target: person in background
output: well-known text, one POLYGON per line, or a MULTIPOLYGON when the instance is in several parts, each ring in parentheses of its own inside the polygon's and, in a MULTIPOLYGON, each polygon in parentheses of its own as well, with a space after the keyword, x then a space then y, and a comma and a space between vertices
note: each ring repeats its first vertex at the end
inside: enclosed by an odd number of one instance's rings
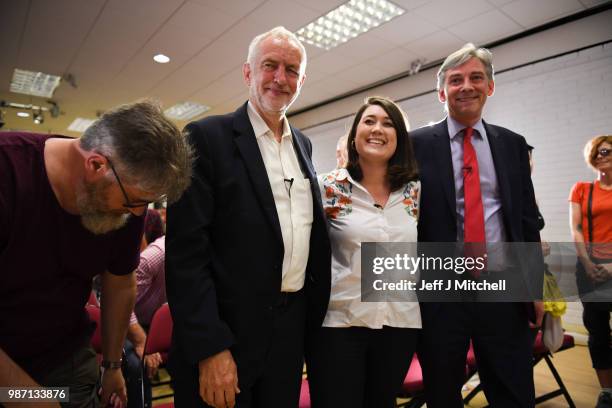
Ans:
POLYGON ((421 322, 419 305, 414 291, 402 301, 361 302, 361 242, 416 242, 420 189, 416 164, 409 139, 406 120, 400 108, 389 99, 381 97, 369 97, 356 113, 348 138, 348 164, 320 177, 320 188, 329 227, 332 247, 332 284, 330 301, 322 328, 312 333, 306 356, 311 399, 314 407, 325 408, 345 406, 371 408, 393 407, 415 351, 421 322))
POLYGON ((71 407, 89 407, 98 405, 97 386, 99 371, 95 353, 89 342, 93 331, 84 306, 90 296, 93 276, 101 273, 102 313, 102 403, 126 403, 126 391, 121 369, 122 347, 136 293, 135 270, 138 265, 139 246, 143 230, 143 214, 148 204, 167 196, 170 201, 177 200, 190 183, 192 160, 191 148, 182 134, 155 103, 144 101, 111 109, 88 128, 80 139, 53 135, 13 132, 3 133, 0 139, 0 317, 0 387, 69 386, 71 407))
POLYGON ((330 249, 316 177, 311 161, 311 143, 301 132, 290 126, 285 113, 298 95, 305 78, 306 50, 294 34, 281 26, 253 38, 243 70, 243 77, 249 89, 249 100, 234 112, 223 116, 211 116, 187 125, 186 129, 198 155, 193 184, 181 199, 168 209, 166 268, 167 296, 174 323, 173 342, 169 365, 175 391, 175 403, 179 406, 287 408, 298 406, 302 375, 305 332, 321 324, 329 299, 330 273, 330 249))
POLYGON ((348 133, 339 138, 336 147, 336 168, 338 169, 346 167, 348 160, 348 151, 347 147, 348 133))
MULTIPOLYGON (((419 224, 419 243, 458 242, 468 249, 486 245, 488 250, 501 242, 540 242, 536 200, 530 175, 527 143, 523 137, 507 129, 487 123, 482 118, 485 103, 494 91, 494 74, 491 51, 467 44, 446 58, 437 74, 438 98, 445 106, 448 116, 439 123, 412 131, 411 136, 418 164, 422 191, 419 224)), ((533 407, 535 397, 532 354, 533 339, 529 323, 540 327, 543 314, 543 302, 477 302, 473 293, 455 293, 458 302, 423 301, 421 305, 423 325, 419 356, 423 371, 427 404, 429 408, 463 408, 461 390, 465 380, 466 354, 472 340, 480 377, 487 400, 492 407, 533 407)), ((535 299, 542 299, 543 260, 538 246, 533 245, 534 268, 527 269, 505 263, 503 253, 488 251, 487 273, 518 277, 535 299)), ((483 276, 464 274, 464 279, 483 280, 483 276)))
POLYGON ((124 349, 128 360, 126 367, 128 386, 128 397, 133 401, 139 401, 144 395, 144 407, 150 407, 152 402, 152 390, 150 381, 156 374, 162 359, 160 353, 148 354, 143 357, 149 327, 154 314, 160 306, 167 302, 165 286, 165 236, 161 236, 147 246, 140 254, 140 261, 136 271, 137 294, 133 312, 130 317, 130 323, 128 327, 127 338, 124 349), (141 361, 143 361, 145 371, 143 374, 141 361))
POLYGON ((612 298, 603 298, 596 302, 585 300, 602 286, 609 286, 612 276, 612 134, 592 138, 584 148, 585 163, 597 173, 597 179, 592 182, 578 182, 573 186, 570 196, 570 225, 578 256, 577 269, 577 286, 582 299, 583 309, 583 323, 589 334, 588 343, 592 363, 602 389, 595 408, 612 408, 612 355, 610 317, 612 309, 612 298))
POLYGON ((149 244, 153 242, 157 239, 165 234, 165 222, 163 219, 159 210, 153 208, 149 208, 146 210, 144 232, 141 247, 142 252, 149 244))

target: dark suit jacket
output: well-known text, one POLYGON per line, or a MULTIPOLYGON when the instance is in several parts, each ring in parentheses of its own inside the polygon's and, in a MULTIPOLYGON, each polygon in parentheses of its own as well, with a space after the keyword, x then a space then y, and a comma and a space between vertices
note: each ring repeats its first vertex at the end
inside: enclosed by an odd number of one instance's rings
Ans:
MULTIPOLYGON (((410 132, 410 134, 419 168, 421 184, 421 196, 418 235, 419 242, 457 242, 456 198, 448 127, 446 119, 436 124, 420 128, 410 132)), ((483 122, 490 147, 498 181, 502 203, 503 220, 508 240, 512 242, 540 242, 538 226, 538 214, 529 167, 527 145, 523 137, 507 129, 483 122)), ((543 264, 542 269, 525 277, 527 286, 541 294, 543 264)))
MULTIPOLYGON (((269 343, 275 305, 280 295, 282 266, 284 250, 280 226, 270 185, 262 157, 244 104, 235 113, 207 118, 189 124, 186 128, 197 155, 192 184, 181 199, 169 208, 168 219, 166 266, 167 295, 174 321, 173 352, 177 359, 191 365, 230 347, 237 364, 240 385, 248 385, 262 368, 269 343)), ((294 148, 303 173, 310 180, 313 200, 313 221, 304 289, 308 300, 308 323, 320 327, 328 305, 330 288, 330 248, 317 180, 311 161, 311 142, 301 133, 292 127, 294 148)))

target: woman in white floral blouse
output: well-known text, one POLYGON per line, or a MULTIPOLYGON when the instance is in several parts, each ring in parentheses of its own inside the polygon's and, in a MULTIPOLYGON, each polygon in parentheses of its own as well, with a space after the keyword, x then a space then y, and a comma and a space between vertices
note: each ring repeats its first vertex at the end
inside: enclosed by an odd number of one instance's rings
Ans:
POLYGON ((332 284, 330 302, 322 328, 311 335, 307 352, 307 367, 313 408, 346 406, 369 408, 394 407, 396 397, 407 371, 416 347, 418 331, 421 327, 420 309, 414 292, 404 291, 402 301, 361 302, 361 242, 416 242, 420 189, 416 163, 409 138, 405 116, 399 107, 389 99, 381 97, 369 97, 357 112, 348 137, 348 165, 319 178, 323 204, 329 224, 332 249, 332 284))

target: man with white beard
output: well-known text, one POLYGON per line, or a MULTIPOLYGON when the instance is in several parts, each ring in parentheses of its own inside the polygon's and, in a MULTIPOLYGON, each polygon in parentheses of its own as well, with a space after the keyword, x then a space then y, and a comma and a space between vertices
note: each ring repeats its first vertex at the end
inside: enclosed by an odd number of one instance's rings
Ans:
POLYGON ((95 353, 90 345, 91 325, 84 307, 90 293, 92 276, 102 275, 102 339, 103 349, 102 402, 126 403, 125 383, 120 370, 123 343, 136 292, 134 271, 139 261, 139 250, 143 229, 143 215, 149 203, 168 197, 169 202, 178 199, 191 181, 192 154, 188 143, 176 126, 164 117, 160 107, 151 102, 143 101, 110 110, 91 126, 80 139, 51 135, 11 132, 0 134, 0 387, 69 387, 70 406, 97 406, 98 367, 95 353))

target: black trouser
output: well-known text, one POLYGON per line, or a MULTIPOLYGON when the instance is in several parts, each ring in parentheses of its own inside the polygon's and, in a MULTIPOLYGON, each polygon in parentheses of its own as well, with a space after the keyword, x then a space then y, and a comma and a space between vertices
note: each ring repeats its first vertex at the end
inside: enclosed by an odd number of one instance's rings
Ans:
POLYGON ((583 323, 589 334, 588 345, 593 368, 598 369, 608 369, 612 368, 612 357, 610 317, 610 313, 612 310, 612 303, 600 302, 583 302, 583 323))
POLYGON ((59 366, 55 368, 43 378, 39 381, 41 386, 50 387, 69 387, 69 398, 70 402, 61 403, 61 407, 80 408, 95 408, 101 405, 97 394, 99 375, 100 371, 96 358, 96 353, 91 345, 87 344, 80 347, 68 358, 59 366))
POLYGON ((499 408, 516 407, 533 407, 535 395, 533 377, 533 339, 528 324, 526 303, 460 302, 449 303, 421 304, 423 328, 418 351, 423 373, 428 408, 463 408, 461 389, 466 380, 466 357, 470 340, 472 340, 481 382, 487 399, 491 407, 499 408))
POLYGON ((381 329, 372 329, 360 327, 338 328, 324 327, 309 335, 307 350, 307 366, 312 408, 333 408, 342 407, 365 408, 390 408, 395 406, 395 400, 400 390, 416 348, 418 329, 397 328, 385 326, 381 329))
MULTIPOLYGON (((251 386, 245 386, 239 382, 240 393, 236 397, 236 408, 297 408, 299 400, 303 367, 303 357, 306 308, 306 297, 303 290, 297 293, 289 296, 287 301, 282 300, 285 295, 281 295, 281 301, 275 309, 274 325, 270 338, 264 369, 251 386)), ((183 368, 171 370, 173 387, 175 391, 174 403, 177 408, 208 407, 199 396, 198 369, 196 365, 188 369, 183 368)))

